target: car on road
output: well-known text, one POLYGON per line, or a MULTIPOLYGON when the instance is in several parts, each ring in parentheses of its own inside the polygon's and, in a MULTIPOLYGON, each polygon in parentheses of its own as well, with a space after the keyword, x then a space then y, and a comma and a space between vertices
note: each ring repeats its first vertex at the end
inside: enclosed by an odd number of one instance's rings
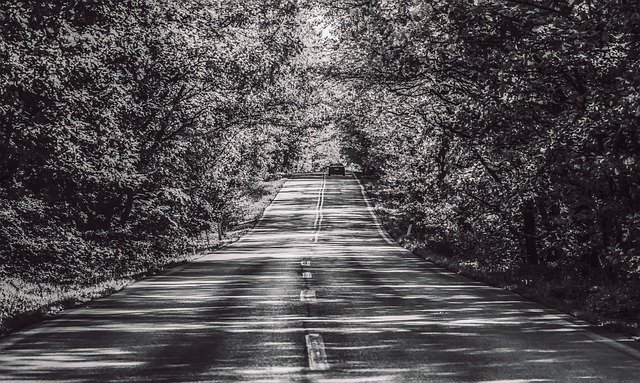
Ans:
POLYGON ((343 164, 339 163, 333 163, 328 166, 328 175, 345 175, 345 168, 343 164))

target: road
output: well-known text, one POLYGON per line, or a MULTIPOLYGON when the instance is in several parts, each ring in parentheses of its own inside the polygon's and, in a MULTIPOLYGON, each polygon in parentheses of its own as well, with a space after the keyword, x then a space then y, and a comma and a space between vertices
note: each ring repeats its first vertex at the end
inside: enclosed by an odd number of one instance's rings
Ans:
POLYGON ((350 176, 297 175, 287 182, 256 227, 235 244, 165 274, 134 283, 123 290, 0 341, 0 381, 138 381, 171 382, 193 381, 402 382, 532 382, 565 381, 593 382, 640 381, 640 354, 633 348, 594 333, 587 324, 574 321, 513 294, 460 277, 421 259, 396 245, 384 235, 365 200, 359 182, 350 176))

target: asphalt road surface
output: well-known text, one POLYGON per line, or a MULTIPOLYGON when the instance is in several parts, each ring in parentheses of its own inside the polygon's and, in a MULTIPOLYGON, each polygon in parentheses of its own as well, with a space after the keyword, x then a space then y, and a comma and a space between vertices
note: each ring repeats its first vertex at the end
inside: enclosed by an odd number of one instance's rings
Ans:
POLYGON ((0 341, 0 381, 150 381, 154 382, 209 381, 388 382, 451 382, 538 382, 561 381, 592 382, 640 381, 640 353, 634 348, 592 332, 585 323, 578 322, 508 292, 465 279, 422 260, 394 244, 380 228, 363 195, 359 182, 352 177, 311 174, 293 176, 285 185, 254 230, 233 245, 166 274, 135 283, 121 291, 0 341))

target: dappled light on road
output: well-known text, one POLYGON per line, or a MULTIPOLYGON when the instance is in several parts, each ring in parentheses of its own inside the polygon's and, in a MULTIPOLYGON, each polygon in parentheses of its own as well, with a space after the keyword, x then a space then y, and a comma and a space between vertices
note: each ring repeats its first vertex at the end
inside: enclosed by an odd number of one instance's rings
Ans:
POLYGON ((637 356, 627 350, 611 348, 607 340, 590 332, 584 323, 566 321, 564 317, 510 293, 465 279, 421 260, 405 250, 388 244, 382 237, 360 193, 358 182, 351 177, 327 177, 323 205, 318 204, 323 176, 315 174, 293 177, 279 194, 257 227, 239 242, 166 274, 138 282, 111 296, 70 311, 56 319, 14 335, 0 345, 0 381, 40 380, 87 381, 115 380, 138 381, 202 381, 275 380, 327 382, 482 381, 546 382, 559 380, 592 381, 633 381, 640 373, 637 356), (309 334, 322 335, 328 369, 319 372, 311 369, 304 338, 309 334))

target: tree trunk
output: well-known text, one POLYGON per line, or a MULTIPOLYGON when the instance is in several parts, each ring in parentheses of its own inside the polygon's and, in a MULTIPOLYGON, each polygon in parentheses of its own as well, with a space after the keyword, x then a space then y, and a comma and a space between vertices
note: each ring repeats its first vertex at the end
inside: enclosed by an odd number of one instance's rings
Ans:
POLYGON ((524 247, 527 264, 538 264, 538 257, 536 239, 536 215, 535 206, 533 200, 527 200, 522 204, 521 211, 522 209, 522 214, 524 230, 524 241, 525 239, 524 247))
POLYGON ((602 212, 598 215, 600 215, 600 229, 602 237, 602 243, 604 250, 611 244, 612 240, 613 233, 612 221, 610 217, 608 216, 606 212, 602 212))
POLYGON ((217 223, 218 231, 218 239, 221 240, 223 239, 224 235, 223 229, 223 225, 221 221, 217 223))
POLYGON ((123 226, 127 223, 131 213, 134 201, 135 195, 134 191, 129 189, 126 193, 126 200, 124 206, 124 208, 121 215, 120 220, 121 225, 123 226))

